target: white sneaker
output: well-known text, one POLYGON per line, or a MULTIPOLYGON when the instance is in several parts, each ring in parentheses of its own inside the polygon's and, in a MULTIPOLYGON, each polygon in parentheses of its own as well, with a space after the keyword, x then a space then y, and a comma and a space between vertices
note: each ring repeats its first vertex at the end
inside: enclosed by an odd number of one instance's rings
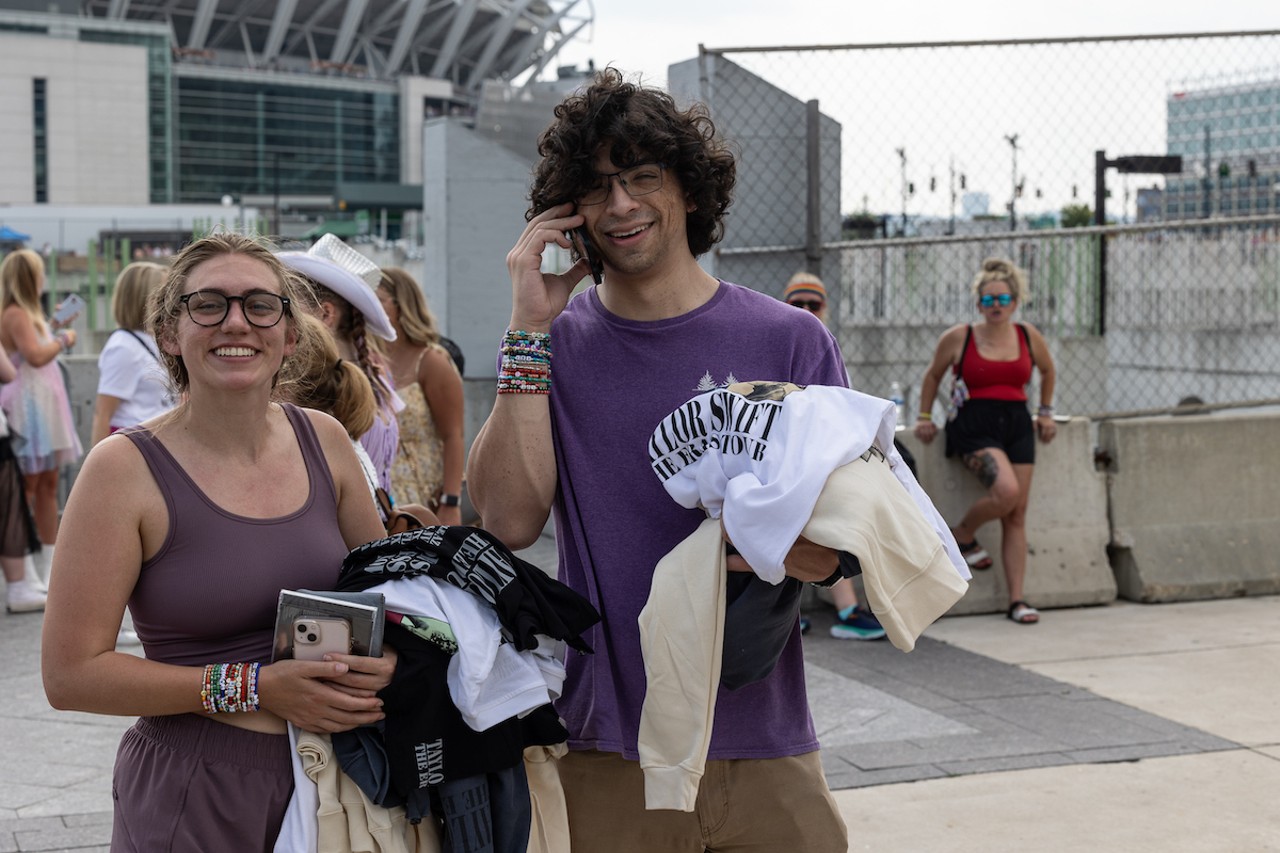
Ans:
POLYGON ((13 582, 8 584, 6 592, 6 607, 8 612, 13 613, 36 612, 45 610, 46 596, 33 588, 25 582, 13 582))
POLYGON ((38 557, 34 554, 28 554, 24 559, 24 580, 34 589, 38 592, 47 593, 47 586, 37 569, 37 563, 38 557))

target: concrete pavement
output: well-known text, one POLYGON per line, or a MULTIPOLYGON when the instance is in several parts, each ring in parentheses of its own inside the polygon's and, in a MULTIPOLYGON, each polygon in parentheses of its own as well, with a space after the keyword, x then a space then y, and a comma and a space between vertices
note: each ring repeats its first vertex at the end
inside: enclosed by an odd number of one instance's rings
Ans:
MULTIPOLYGON (((1019 626, 997 615, 950 617, 933 626, 908 656, 886 644, 830 639, 830 608, 817 604, 806 646, 810 699, 824 746, 824 766, 850 829, 851 850, 948 851, 1280 851, 1280 596, 1155 605, 1128 604, 1043 612, 1039 626, 1019 626)), ((110 770, 119 735, 132 721, 53 711, 44 700, 39 677, 39 615, 4 615, 0 617, 0 719, 3 726, 3 764, 0 768, 0 851, 106 851, 110 834, 110 770)), ((552 558, 550 546, 542 543, 524 555, 541 564, 552 558)))

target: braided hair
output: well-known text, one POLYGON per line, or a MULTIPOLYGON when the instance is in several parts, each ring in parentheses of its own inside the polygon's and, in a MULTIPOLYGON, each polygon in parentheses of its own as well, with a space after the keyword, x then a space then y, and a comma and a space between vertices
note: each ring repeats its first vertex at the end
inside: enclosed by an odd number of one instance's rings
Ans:
POLYGON ((386 372, 380 357, 369 348, 364 315, 353 307, 347 300, 328 288, 312 280, 318 302, 331 304, 338 311, 339 319, 334 333, 339 339, 349 341, 356 353, 356 359, 361 370, 372 385, 379 408, 385 406, 391 397, 391 388, 386 379, 386 372))

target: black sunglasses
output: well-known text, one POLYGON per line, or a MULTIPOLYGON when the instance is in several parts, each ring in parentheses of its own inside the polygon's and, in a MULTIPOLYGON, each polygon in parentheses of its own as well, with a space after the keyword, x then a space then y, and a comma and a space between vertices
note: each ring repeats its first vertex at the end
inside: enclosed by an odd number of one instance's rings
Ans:
POLYGON ((792 300, 788 302, 788 305, 810 311, 815 313, 820 310, 825 306, 825 302, 818 300, 792 300))

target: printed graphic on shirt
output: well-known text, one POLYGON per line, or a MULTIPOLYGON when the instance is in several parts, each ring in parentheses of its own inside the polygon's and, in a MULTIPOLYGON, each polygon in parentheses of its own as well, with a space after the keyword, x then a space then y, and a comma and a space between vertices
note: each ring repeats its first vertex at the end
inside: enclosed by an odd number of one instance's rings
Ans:
POLYGON ((489 604, 495 604, 500 594, 516 577, 515 569, 504 553, 482 531, 474 530, 462 536, 460 541, 451 541, 454 547, 452 554, 446 553, 443 546, 451 530, 465 529, 434 526, 397 534, 364 546, 347 556, 349 561, 361 551, 382 551, 364 565, 363 573, 388 577, 430 574, 476 595, 489 604))
POLYGON ((772 428, 781 410, 784 396, 802 389, 794 384, 777 382, 741 382, 694 397, 663 419, 652 434, 649 444, 651 467, 663 482, 700 458, 709 449, 716 449, 723 454, 746 456, 757 462, 764 458, 772 428))
POLYGON ((704 392, 714 390, 718 388, 727 387, 738 384, 736 377, 731 373, 726 376, 725 381, 718 385, 713 378, 711 373, 708 369, 693 390, 699 392, 704 392))

